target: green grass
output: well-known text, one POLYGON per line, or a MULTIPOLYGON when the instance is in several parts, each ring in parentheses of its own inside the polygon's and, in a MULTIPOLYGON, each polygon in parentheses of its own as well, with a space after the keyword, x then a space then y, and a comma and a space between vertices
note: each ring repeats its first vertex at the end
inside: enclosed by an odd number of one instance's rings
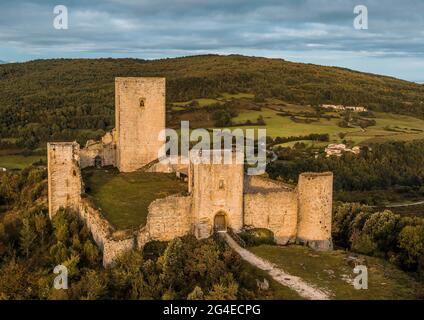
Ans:
POLYGON ((202 98, 190 100, 191 101, 176 102, 172 103, 173 107, 172 109, 176 111, 184 109, 184 108, 194 101, 197 101, 200 107, 204 107, 216 104, 221 104, 225 101, 227 101, 235 99, 252 99, 254 98, 254 94, 248 93, 239 93, 235 94, 223 93, 222 95, 216 98, 202 98))
POLYGON ((346 252, 337 250, 328 252, 318 252, 306 247, 298 246, 291 246, 283 247, 267 245, 262 245, 248 249, 257 255, 275 264, 290 274, 300 277, 309 283, 319 288, 329 291, 333 293, 332 299, 363 299, 367 300, 376 299, 382 300, 389 299, 416 299, 416 290, 420 284, 388 262, 381 259, 370 257, 366 257, 366 261, 369 279, 368 284, 368 290, 356 290, 350 282, 358 275, 353 272, 353 267, 344 259, 348 256, 346 252))
POLYGON ((233 119, 235 123, 244 123, 248 120, 255 122, 261 114, 266 122, 266 126, 243 126, 242 129, 253 128, 266 128, 268 136, 276 137, 278 136, 285 137, 292 136, 307 135, 312 133, 323 134, 327 133, 336 139, 338 132, 354 132, 359 130, 357 129, 338 128, 336 119, 327 120, 323 119, 321 121, 308 124, 302 123, 296 123, 291 120, 290 117, 283 117, 276 114, 279 112, 265 108, 261 111, 249 111, 240 113, 237 117, 233 119))
POLYGON ((227 100, 234 99, 252 99, 256 96, 252 93, 236 93, 238 94, 223 93, 221 96, 222 98, 227 100))
POLYGON ((174 194, 181 193, 187 191, 187 184, 182 182, 176 178, 174 174, 150 173, 141 172, 125 173, 119 173, 117 169, 113 168, 105 169, 98 169, 90 168, 83 171, 87 192, 97 206, 112 225, 119 229, 125 229, 133 227, 139 227, 145 225, 148 212, 148 207, 152 201, 174 194))
POLYGON ((282 147, 292 147, 297 143, 303 143, 307 146, 305 147, 314 147, 318 148, 327 146, 330 143, 326 142, 319 141, 305 140, 300 140, 298 141, 293 141, 285 143, 275 145, 275 147, 281 146, 282 147))
MULTIPOLYGON (((377 125, 372 127, 367 128, 364 133, 361 129, 353 128, 342 128, 338 126, 339 119, 322 119, 318 122, 308 123, 298 123, 294 122, 288 117, 279 116, 277 111, 265 108, 260 111, 248 111, 240 113, 237 117, 233 119, 235 123, 244 123, 248 120, 255 121, 261 115, 263 116, 267 126, 243 126, 242 129, 253 128, 257 129, 266 127, 268 136, 275 137, 279 136, 283 137, 307 135, 312 133, 321 134, 329 133, 331 142, 340 142, 339 133, 347 133, 345 139, 353 141, 357 144, 371 142, 377 139, 386 141, 389 140, 412 140, 424 138, 424 132, 415 132, 410 129, 415 129, 424 130, 424 120, 418 119, 413 117, 375 112, 377 125), (385 130, 386 126, 394 127, 399 126, 404 132, 395 132, 385 130)), ((299 108, 298 111, 305 111, 299 108)), ((295 108, 291 105, 290 109, 295 108)))
POLYGON ((220 103, 222 103, 222 101, 217 100, 219 99, 207 98, 198 98, 200 99, 189 100, 191 101, 179 102, 173 103, 174 108, 177 107, 185 107, 189 105, 192 101, 197 101, 200 107, 204 107, 215 104, 220 103))
POLYGON ((34 163, 40 160, 46 161, 46 156, 34 156, 12 155, 1 155, 0 158, 0 167, 3 167, 9 170, 16 169, 22 169, 33 164, 34 163))

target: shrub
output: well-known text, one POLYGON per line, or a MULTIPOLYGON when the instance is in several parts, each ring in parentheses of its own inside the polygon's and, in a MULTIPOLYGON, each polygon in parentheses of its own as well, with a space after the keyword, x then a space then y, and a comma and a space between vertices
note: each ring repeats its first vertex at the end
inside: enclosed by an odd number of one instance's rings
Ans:
POLYGON ((257 246, 263 244, 271 244, 271 245, 275 244, 273 232, 267 229, 261 228, 256 228, 248 230, 242 231, 239 235, 243 240, 246 244, 248 246, 257 246))
POLYGON ((416 226, 405 226, 399 234, 398 240, 399 244, 399 248, 403 249, 402 253, 404 257, 401 260, 403 265, 408 268, 412 268, 416 267, 424 256, 424 225, 420 225, 416 226))
POLYGON ((378 250, 386 255, 391 251, 396 250, 396 245, 397 235, 399 231, 398 226, 400 219, 400 215, 395 214, 388 210, 384 210, 386 211, 373 214, 364 224, 363 233, 367 235, 376 243, 378 250))
POLYGON ((332 234, 334 242, 337 244, 344 247, 349 247, 349 240, 353 233, 353 225, 359 226, 359 221, 354 223, 355 218, 362 213, 370 212, 371 208, 367 206, 356 203, 337 203, 334 208, 333 213, 333 229, 332 234))
POLYGON ((151 241, 147 243, 146 243, 144 247, 143 248, 143 258, 146 260, 150 259, 154 261, 155 261, 163 254, 167 247, 167 242, 159 241, 151 241))

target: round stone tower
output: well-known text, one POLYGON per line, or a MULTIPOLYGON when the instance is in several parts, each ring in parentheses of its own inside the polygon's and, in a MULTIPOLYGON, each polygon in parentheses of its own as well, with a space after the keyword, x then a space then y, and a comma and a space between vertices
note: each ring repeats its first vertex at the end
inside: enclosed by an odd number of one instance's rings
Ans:
POLYGON ((300 175, 297 188, 298 200, 298 218, 297 239, 299 242, 308 244, 312 248, 320 250, 327 250, 332 249, 331 228, 332 208, 333 175, 330 171, 325 173, 304 173, 300 175))

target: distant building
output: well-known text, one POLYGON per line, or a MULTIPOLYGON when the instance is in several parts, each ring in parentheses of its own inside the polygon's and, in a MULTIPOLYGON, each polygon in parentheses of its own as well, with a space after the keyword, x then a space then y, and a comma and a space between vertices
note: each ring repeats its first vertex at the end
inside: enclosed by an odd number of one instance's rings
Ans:
POLYGON ((367 108, 360 106, 346 106, 345 109, 348 110, 355 112, 367 112, 367 108))
POLYGON ((343 111, 347 110, 355 112, 366 112, 367 110, 368 109, 362 106, 353 106, 335 105, 324 104, 320 106, 325 109, 331 109, 339 111, 343 111))
POLYGON ((347 148, 345 144, 329 144, 325 150, 326 154, 327 157, 334 156, 332 155, 340 157, 344 152, 349 152, 359 155, 361 150, 359 146, 356 146, 350 149, 351 148, 347 148))

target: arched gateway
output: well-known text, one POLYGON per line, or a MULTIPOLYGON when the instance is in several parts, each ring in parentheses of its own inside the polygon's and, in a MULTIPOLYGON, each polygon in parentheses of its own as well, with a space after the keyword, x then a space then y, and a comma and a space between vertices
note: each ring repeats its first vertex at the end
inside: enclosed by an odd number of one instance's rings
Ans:
POLYGON ((226 214, 223 212, 219 212, 215 215, 214 222, 214 231, 217 232, 227 232, 227 221, 226 214))

